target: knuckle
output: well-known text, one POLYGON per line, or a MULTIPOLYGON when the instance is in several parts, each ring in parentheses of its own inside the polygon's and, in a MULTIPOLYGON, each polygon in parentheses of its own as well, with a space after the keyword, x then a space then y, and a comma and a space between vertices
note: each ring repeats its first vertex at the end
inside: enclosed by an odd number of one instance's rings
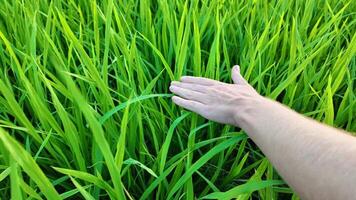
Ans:
POLYGON ((207 90, 208 93, 214 93, 215 91, 215 90, 214 86, 210 86, 212 87, 208 87, 207 90))
POLYGON ((218 92, 224 89, 221 85, 214 85, 213 88, 214 92, 218 92))

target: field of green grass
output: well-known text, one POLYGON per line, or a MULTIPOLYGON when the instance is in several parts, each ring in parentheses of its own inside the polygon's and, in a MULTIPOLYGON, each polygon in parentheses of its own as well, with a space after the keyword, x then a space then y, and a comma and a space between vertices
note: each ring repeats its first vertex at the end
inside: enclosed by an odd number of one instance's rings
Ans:
POLYGON ((231 82, 230 71, 234 64, 240 64, 242 74, 257 91, 319 121, 354 132, 356 128, 356 2, 352 0, 121 0, 0 0, 0 199, 174 199, 233 199, 243 200, 254 199, 300 199, 283 181, 256 145, 238 128, 210 122, 195 114, 182 109, 172 103, 168 89, 170 82, 178 79, 183 75, 203 76, 226 82, 231 82))

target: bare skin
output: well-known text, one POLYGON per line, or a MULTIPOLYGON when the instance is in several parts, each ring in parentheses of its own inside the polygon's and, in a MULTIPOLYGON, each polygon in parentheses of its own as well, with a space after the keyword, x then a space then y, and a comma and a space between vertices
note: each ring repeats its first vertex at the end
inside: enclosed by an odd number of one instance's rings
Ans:
POLYGON ((283 178, 299 195, 303 199, 356 199, 356 138, 341 130, 325 125, 299 114, 283 105, 260 95, 254 90, 240 74, 239 67, 235 66, 232 71, 232 78, 235 84, 229 84, 205 78, 185 76, 179 81, 173 81, 169 90, 177 96, 171 97, 175 104, 201 115, 209 120, 240 127, 246 131, 249 136, 265 154, 283 178))

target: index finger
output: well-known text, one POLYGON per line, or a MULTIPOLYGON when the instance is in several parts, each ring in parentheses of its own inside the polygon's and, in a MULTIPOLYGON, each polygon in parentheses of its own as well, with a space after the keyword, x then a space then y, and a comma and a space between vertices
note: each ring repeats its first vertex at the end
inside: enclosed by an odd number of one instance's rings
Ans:
POLYGON ((219 83, 221 82, 212 79, 201 77, 188 76, 184 76, 182 77, 181 78, 181 82, 187 83, 191 83, 203 85, 208 86, 214 85, 219 83))

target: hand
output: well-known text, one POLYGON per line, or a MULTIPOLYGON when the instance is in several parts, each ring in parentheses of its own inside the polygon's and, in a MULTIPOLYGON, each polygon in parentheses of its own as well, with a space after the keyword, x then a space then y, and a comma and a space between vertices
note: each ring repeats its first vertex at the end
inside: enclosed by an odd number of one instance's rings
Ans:
POLYGON ((235 84, 229 84, 205 78, 199 77, 186 76, 182 77, 180 81, 175 81, 171 82, 170 91, 176 95, 172 97, 174 103, 191 111, 195 112, 208 119, 217 122, 241 127, 249 113, 263 99, 263 97, 259 95, 253 87, 249 85, 247 81, 241 76, 239 66, 235 65, 232 70, 232 79, 235 84))

